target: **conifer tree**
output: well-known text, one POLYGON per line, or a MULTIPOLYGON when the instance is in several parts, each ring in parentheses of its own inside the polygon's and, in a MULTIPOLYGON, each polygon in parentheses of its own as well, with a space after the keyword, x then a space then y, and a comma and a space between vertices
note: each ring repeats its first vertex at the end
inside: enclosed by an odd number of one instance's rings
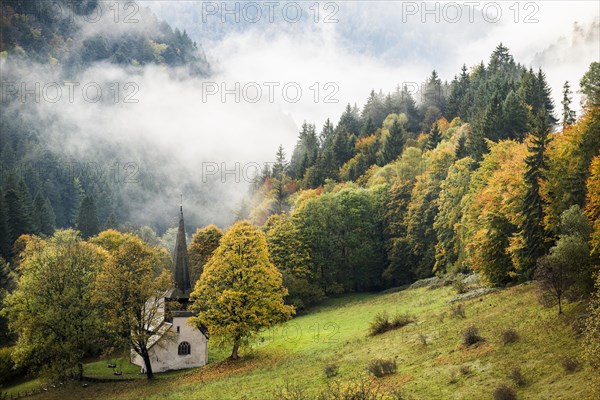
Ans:
POLYGON ((406 133, 402 125, 401 125, 396 118, 386 135, 385 134, 383 138, 382 159, 382 164, 386 164, 395 160, 401 153, 406 140, 406 133))
POLYGON ((42 196, 40 192, 38 192, 35 198, 34 203, 35 212, 34 215, 35 219, 36 231, 44 235, 49 236, 53 234, 55 227, 55 217, 51 206, 48 200, 42 196))
POLYGON ((86 239, 90 237, 94 236, 100 232, 96 208, 94 200, 92 196, 86 196, 83 200, 79 212, 77 219, 77 228, 81 233, 82 237, 86 239))
POLYGON ((437 123, 438 122, 434 123, 430 132, 427 139, 426 148, 427 150, 431 150, 435 149, 442 139, 442 136, 437 123))
POLYGON ((535 123, 530 134, 532 140, 528 146, 528 154, 525 159, 526 168, 524 178, 526 189, 523 212, 524 220, 521 232, 524 242, 524 246, 521 263, 522 278, 531 279, 538 258, 544 254, 546 249, 546 235, 543 222, 544 218, 544 213, 543 209, 544 203, 540 188, 542 182, 545 178, 545 171, 547 167, 547 158, 546 151, 549 141, 549 133, 548 118, 542 110, 535 118, 535 123))
POLYGON ((568 81, 565 81, 563 88, 563 99, 561 103, 563 107, 562 118, 562 123, 563 131, 568 126, 572 125, 576 122, 576 118, 575 111, 570 109, 571 102, 572 102, 570 86, 568 81))

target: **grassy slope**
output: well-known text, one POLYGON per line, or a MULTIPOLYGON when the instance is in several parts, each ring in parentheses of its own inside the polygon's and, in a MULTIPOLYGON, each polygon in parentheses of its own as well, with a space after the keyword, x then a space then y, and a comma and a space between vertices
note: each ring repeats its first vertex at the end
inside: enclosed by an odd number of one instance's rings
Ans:
MULTIPOLYGON (((289 382, 315 390, 323 388, 327 381, 323 373, 324 364, 335 363, 341 367, 339 379, 348 380, 364 372, 366 366, 371 359, 398 357, 398 373, 377 381, 386 389, 398 388, 417 399, 489 399, 495 387, 502 383, 513 384, 507 376, 514 367, 519 367, 529 382, 526 386, 517 390, 520 399, 582 399, 588 396, 586 383, 592 371, 585 369, 567 375, 562 368, 562 359, 578 354, 579 349, 570 324, 582 307, 573 304, 566 307, 566 316, 557 317, 555 309, 543 309, 538 305, 532 285, 523 285, 464 302, 467 318, 457 319, 450 317, 450 306, 446 301, 455 295, 451 288, 410 290, 384 295, 354 295, 332 300, 308 314, 296 318, 285 326, 265 333, 263 341, 256 344, 254 350, 243 352, 244 358, 238 362, 216 361, 201 369, 163 374, 152 384, 142 380, 109 384, 91 384, 86 389, 74 384, 67 388, 52 391, 36 398, 51 399, 260 399, 269 398, 274 388, 289 382), (368 326, 374 315, 383 309, 391 313, 406 312, 416 316, 419 323, 375 337, 367 337, 368 326), (462 330, 471 325, 476 325, 487 340, 483 345, 468 349, 461 346, 462 330), (500 332, 507 327, 515 328, 521 337, 518 342, 505 346, 500 341, 500 332), (465 377, 458 372, 458 367, 470 365, 471 373, 465 377), (419 331, 428 337, 428 345, 423 347, 418 338, 419 331), (449 383, 453 373, 458 376, 457 382, 449 383)), ((215 356, 223 358, 227 353, 211 350, 215 356)), ((90 372, 102 367, 92 366, 90 372)))

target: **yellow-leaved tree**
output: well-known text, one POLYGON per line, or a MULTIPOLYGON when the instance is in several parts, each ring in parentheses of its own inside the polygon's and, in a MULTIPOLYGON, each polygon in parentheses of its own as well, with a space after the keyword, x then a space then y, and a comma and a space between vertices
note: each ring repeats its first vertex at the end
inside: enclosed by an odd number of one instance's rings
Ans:
POLYGON ((265 235, 247 221, 240 221, 232 226, 222 238, 219 246, 205 267, 204 271, 191 296, 193 302, 192 309, 199 314, 193 320, 197 325, 206 327, 213 340, 220 344, 233 346, 231 358, 237 359, 240 345, 247 344, 250 338, 261 330, 290 319, 295 311, 293 307, 284 304, 284 296, 288 293, 282 284, 282 276, 270 260, 265 235))
POLYGON ((162 302, 166 292, 173 284, 164 251, 151 247, 135 235, 107 229, 89 241, 107 250, 111 257, 110 262, 105 263, 96 280, 95 301, 104 320, 105 327, 114 342, 116 348, 129 347, 143 358, 148 379, 153 379, 153 374, 149 354, 150 344, 153 337, 161 331, 164 318, 162 302))

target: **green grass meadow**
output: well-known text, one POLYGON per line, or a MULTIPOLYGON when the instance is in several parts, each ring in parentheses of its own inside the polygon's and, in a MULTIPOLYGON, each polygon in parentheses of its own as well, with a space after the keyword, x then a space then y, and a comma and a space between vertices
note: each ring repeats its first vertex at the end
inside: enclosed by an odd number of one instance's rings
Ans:
MULTIPOLYGON (((591 370, 583 367, 569 374, 563 367, 563 360, 578 356, 580 341, 572 327, 578 316, 586 310, 577 303, 568 304, 564 315, 558 317, 556 308, 542 308, 537 301, 533 284, 525 284, 462 302, 466 318, 454 317, 449 300, 457 294, 451 287, 410 289, 388 294, 358 294, 332 299, 285 324, 264 332, 251 348, 244 349, 241 361, 227 361, 228 350, 209 347, 211 363, 202 368, 158 374, 156 381, 148 382, 139 373, 139 368, 123 361, 121 379, 132 379, 107 383, 90 383, 85 388, 79 383, 69 383, 64 387, 34 396, 40 399, 181 399, 275 399, 275 390, 287 384, 302 386, 313 396, 333 380, 348 381, 367 374, 366 368, 370 361, 379 358, 396 358, 398 369, 394 375, 376 379, 376 384, 385 392, 397 390, 410 399, 491 399, 494 389, 502 383, 514 387, 519 399, 590 399, 588 383, 591 370), (375 315, 383 310, 389 314, 408 313, 416 318, 416 323, 373 337, 368 336, 368 328, 375 315), (463 331, 470 326, 476 326, 486 341, 468 348, 462 344, 463 331), (504 345, 500 333, 509 328, 515 329, 520 337, 515 343, 504 345), (519 388, 508 376, 515 367, 519 367, 527 383, 519 388), (323 371, 327 364, 338 364, 339 375, 328 379, 323 371)), ((93 377, 111 377, 112 371, 104 360, 85 365, 85 375, 93 377)), ((21 390, 23 384, 8 389, 9 393, 21 390)))

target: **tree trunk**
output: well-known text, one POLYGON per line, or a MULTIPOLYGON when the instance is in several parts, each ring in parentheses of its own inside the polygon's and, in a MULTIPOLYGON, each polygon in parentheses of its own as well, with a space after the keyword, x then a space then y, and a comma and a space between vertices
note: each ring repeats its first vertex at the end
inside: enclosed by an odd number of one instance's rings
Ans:
POLYGON ((236 338, 234 342, 234 344, 232 352, 231 357, 233 360, 237 360, 239 358, 238 355, 238 351, 240 344, 240 339, 238 338, 236 338))
POLYGON ((78 365, 78 380, 81 381, 83 380, 83 363, 79 362, 78 365))
POLYGON ((562 309, 561 298, 559 295, 558 300, 558 313, 559 315, 562 314, 562 309))
POLYGON ((153 379, 153 373, 151 364, 150 357, 147 351, 142 354, 142 357, 144 361, 146 371, 147 379, 153 379))

